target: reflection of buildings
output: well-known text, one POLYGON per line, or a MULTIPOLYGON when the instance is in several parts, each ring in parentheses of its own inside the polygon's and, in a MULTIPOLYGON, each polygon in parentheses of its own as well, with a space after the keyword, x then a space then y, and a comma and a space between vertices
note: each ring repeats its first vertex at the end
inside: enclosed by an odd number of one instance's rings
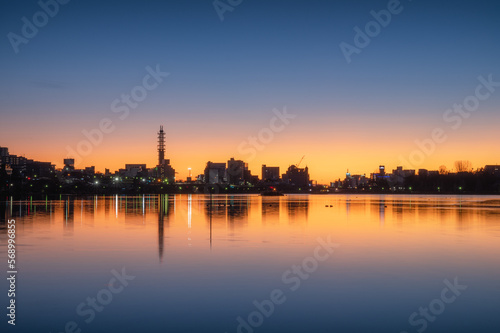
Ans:
POLYGON ((248 205, 249 207, 248 199, 246 196, 244 201, 241 197, 230 196, 228 202, 227 206, 228 212, 228 219, 231 224, 232 224, 237 220, 245 220, 248 215, 248 205))
POLYGON ((393 199, 392 206, 392 214, 397 221, 399 222, 403 221, 403 208, 404 210, 403 202, 401 201, 394 201, 393 199))
POLYGON ((291 222, 301 221, 307 221, 308 216, 309 204, 309 198, 306 196, 298 198, 289 198, 286 204, 290 223, 291 222))
POLYGON ((74 220, 75 202, 75 198, 72 196, 68 196, 64 202, 64 231, 66 236, 71 236, 73 235, 74 227, 74 220))
POLYGON ((226 197, 221 197, 213 196, 211 201, 209 196, 208 196, 204 206, 205 210, 205 215, 212 221, 214 225, 224 225, 229 222, 230 225, 235 226, 241 226, 240 220, 246 223, 250 208, 250 202, 247 197, 232 196, 226 197), (236 225, 235 222, 239 222, 236 225))
POLYGON ((279 222, 280 208, 280 198, 274 198, 270 197, 268 198, 262 198, 261 208, 262 212, 262 219, 263 223, 277 223, 279 222))
POLYGON ((384 223, 385 219, 386 201, 383 197, 379 199, 374 199, 369 201, 370 207, 370 214, 374 219, 376 215, 377 216, 379 217, 379 221, 381 225, 384 223))
POLYGON ((381 199, 379 203, 379 221, 381 225, 383 225, 385 221, 385 207, 386 209, 385 203, 385 199, 381 199))
POLYGON ((68 226, 68 223, 72 228, 74 221, 74 200, 75 200, 73 196, 68 196, 68 197, 64 202, 64 209, 66 226, 68 226))
POLYGON ((214 222, 216 223, 222 221, 224 225, 225 223, 226 211, 227 210, 226 203, 226 199, 224 198, 219 198, 213 195, 212 200, 208 199, 206 202, 205 207, 205 214, 208 216, 206 217, 213 216, 215 220, 214 222))

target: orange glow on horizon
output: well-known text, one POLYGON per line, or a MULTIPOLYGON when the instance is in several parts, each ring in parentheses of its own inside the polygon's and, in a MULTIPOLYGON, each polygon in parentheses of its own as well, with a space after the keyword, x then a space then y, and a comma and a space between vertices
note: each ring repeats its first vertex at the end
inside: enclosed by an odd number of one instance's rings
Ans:
MULTIPOLYGON (((475 123, 463 127, 460 133, 447 132, 448 140, 436 146, 435 151, 424 159, 420 165, 407 165, 403 160, 409 160, 409 155, 418 148, 414 140, 425 140, 434 126, 427 124, 416 124, 415 128, 401 128, 391 129, 392 125, 353 130, 349 127, 335 127, 324 121, 313 126, 313 120, 305 119, 305 121, 292 123, 282 132, 275 134, 274 139, 261 150, 255 149, 255 157, 238 148, 248 137, 257 135, 261 127, 254 125, 228 127, 224 124, 197 124, 181 123, 177 126, 172 124, 166 125, 166 157, 177 172, 177 179, 184 180, 188 177, 188 168, 192 169, 192 178, 202 173, 207 162, 226 162, 232 157, 245 161, 254 175, 261 176, 261 165, 280 166, 280 173, 284 173, 290 165, 298 163, 301 157, 305 155, 300 167, 308 166, 311 178, 321 184, 326 184, 339 178, 344 179, 347 168, 351 174, 369 174, 377 170, 379 165, 385 165, 388 172, 401 165, 406 169, 423 169, 436 170, 443 164, 451 171, 456 160, 470 160, 475 170, 489 164, 500 164, 495 121, 481 128, 475 123)), ((67 145, 75 151, 79 141, 86 139, 81 133, 47 123, 47 128, 40 129, 34 124, 29 125, 28 130, 37 133, 30 136, 19 135, 15 125, 2 131, 2 146, 8 147, 10 153, 41 161, 50 161, 60 169, 64 158, 75 157, 78 168, 95 165, 97 171, 102 172, 107 168, 112 172, 132 163, 145 163, 150 168, 157 165, 156 134, 159 126, 139 127, 130 122, 121 124, 113 133, 105 135, 101 143, 92 147, 91 153, 81 158, 67 153, 67 145)), ((261 125, 266 126, 266 120, 261 125)))

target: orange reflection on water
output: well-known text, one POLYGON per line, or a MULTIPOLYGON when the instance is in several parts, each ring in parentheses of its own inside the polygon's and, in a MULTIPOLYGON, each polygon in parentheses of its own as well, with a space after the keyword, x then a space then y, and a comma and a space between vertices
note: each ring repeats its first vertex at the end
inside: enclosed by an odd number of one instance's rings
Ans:
MULTIPOLYGON (((281 197, 266 197, 242 195, 217 195, 212 197, 201 195, 146 195, 133 197, 121 196, 99 196, 88 198, 63 197, 59 200, 25 201, 8 201, 2 205, 2 224, 8 218, 16 218, 18 226, 18 241, 25 246, 20 252, 27 251, 25 259, 31 262, 54 262, 47 255, 60 259, 60 263, 77 261, 88 264, 110 260, 120 261, 125 253, 128 259, 166 261, 181 261, 198 255, 200 260, 206 259, 207 250, 213 251, 229 262, 239 260, 242 255, 269 264, 278 257, 284 260, 305 253, 314 246, 317 237, 331 236, 334 241, 341 244, 343 254, 340 258, 347 266, 362 262, 369 266, 372 261, 382 265, 433 265, 437 255, 442 262, 444 256, 458 265, 462 262, 481 264, 493 260, 499 251, 498 239, 500 235, 500 208, 495 197, 382 196, 328 195, 324 196, 292 195, 281 197)), ((6 231, 2 228, 2 238, 6 238, 6 231)))

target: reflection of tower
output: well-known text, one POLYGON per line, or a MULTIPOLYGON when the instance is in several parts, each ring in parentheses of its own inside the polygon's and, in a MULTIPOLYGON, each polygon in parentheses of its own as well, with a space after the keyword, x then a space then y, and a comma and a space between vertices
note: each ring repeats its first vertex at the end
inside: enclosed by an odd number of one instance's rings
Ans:
POLYGON ((164 216, 167 215, 168 217, 168 195, 164 196, 159 194, 158 199, 158 231, 159 253, 159 257, 161 263, 163 259, 164 245, 164 216))
POLYGON ((160 130, 158 133, 158 156, 159 160, 158 165, 163 165, 165 158, 165 134, 163 128, 163 126, 160 126, 160 130))

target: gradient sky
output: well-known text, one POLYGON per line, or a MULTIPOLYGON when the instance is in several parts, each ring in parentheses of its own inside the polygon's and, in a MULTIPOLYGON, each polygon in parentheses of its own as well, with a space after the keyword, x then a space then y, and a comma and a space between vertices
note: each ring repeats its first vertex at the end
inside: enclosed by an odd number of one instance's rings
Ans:
POLYGON ((97 128, 101 119, 110 118, 116 127, 89 155, 76 161, 80 167, 94 165, 102 172, 106 166, 114 171, 128 163, 146 163, 151 167, 156 164, 156 133, 160 124, 165 125, 168 157, 182 180, 191 166, 195 175, 201 173, 207 161, 223 162, 234 156, 248 162, 253 173, 260 175, 260 164, 279 165, 283 171, 306 155, 302 166, 308 165, 313 179, 323 183, 342 177, 348 168, 352 173, 371 173, 382 163, 390 170, 401 164, 406 167, 436 169, 443 164, 452 169, 454 160, 469 159, 475 168, 500 162, 498 127, 500 119, 500 88, 454 131, 443 119, 444 111, 474 93, 480 75, 500 81, 500 4, 496 1, 456 1, 446 4, 428 0, 401 1, 403 10, 348 64, 339 48, 341 42, 353 44, 355 26, 364 27, 372 18, 369 11, 387 9, 387 1, 291 1, 245 0, 221 21, 210 0, 148 1, 72 1, 59 7, 59 12, 26 44, 21 44, 16 55, 7 37, 8 32, 21 33, 23 15, 30 20, 40 8, 36 1, 0 1, 0 8, 0 120, 0 146, 8 146, 11 153, 43 161, 50 161, 61 167, 69 146, 75 148, 84 137, 81 131, 97 128), (171 74, 123 121, 111 109, 111 102, 142 82, 147 66, 157 66, 171 74), (285 108, 297 117, 253 158, 239 151, 238 146, 270 124, 274 109, 285 108), (417 147, 414 141, 426 139, 435 127, 442 127, 449 137, 418 165, 408 165, 403 162, 417 147))

